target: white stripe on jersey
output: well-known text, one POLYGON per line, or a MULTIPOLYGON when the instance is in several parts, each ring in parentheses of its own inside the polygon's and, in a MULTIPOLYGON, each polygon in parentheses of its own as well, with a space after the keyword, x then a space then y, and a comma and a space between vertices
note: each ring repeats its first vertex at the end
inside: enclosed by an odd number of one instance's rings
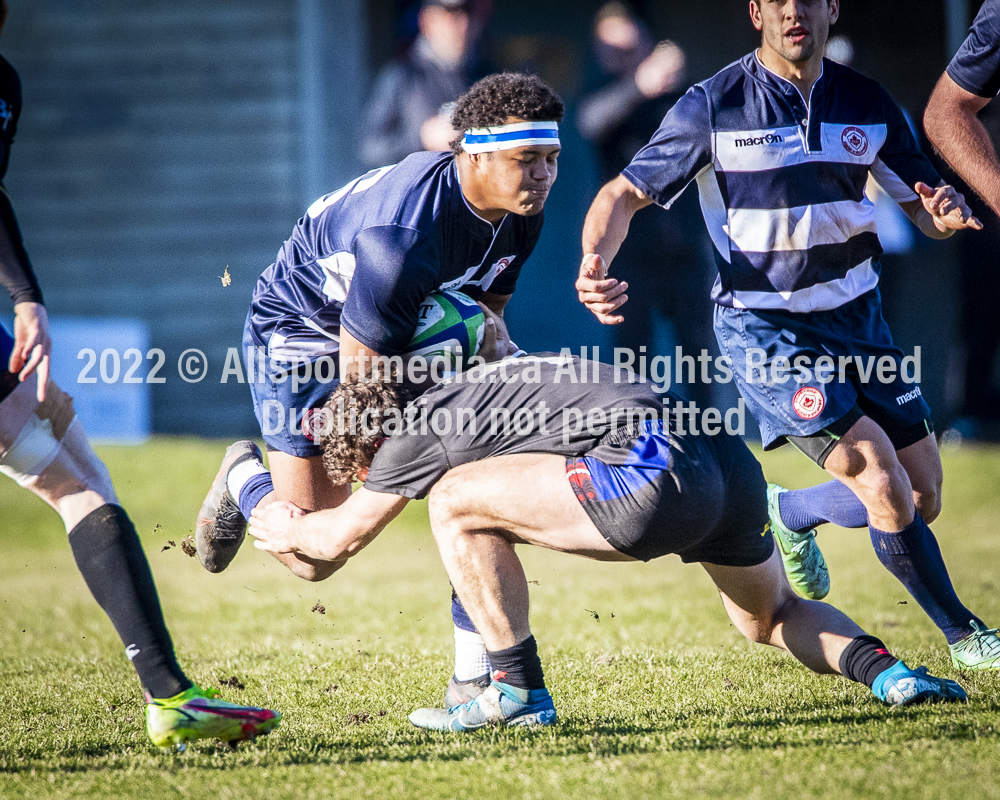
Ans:
POLYGON ((865 232, 876 233, 874 204, 865 197, 860 203, 849 200, 790 208, 772 209, 730 209, 726 232, 731 240, 733 249, 744 252, 802 251, 818 245, 839 244, 847 242, 852 237, 865 232))
POLYGON ((345 303, 356 267, 356 258, 351 252, 339 252, 325 258, 317 259, 316 263, 322 268, 326 277, 322 290, 324 294, 330 301, 345 303))
POLYGON ((708 232, 716 250, 727 263, 731 263, 730 248, 730 242, 727 231, 727 208, 718 184, 718 177, 714 170, 707 167, 697 177, 700 204, 708 232))
POLYGON ((346 195, 364 191, 368 189, 397 165, 390 165, 379 169, 368 177, 362 176, 352 181, 339 189, 316 200, 307 210, 307 215, 312 219, 317 218, 330 206, 337 202, 346 195))
POLYGON ((796 126, 754 131, 720 131, 714 133, 716 165, 721 171, 750 172, 778 169, 808 162, 845 163, 868 166, 872 164, 887 138, 886 124, 866 125, 850 125, 821 123, 821 151, 807 152, 804 130, 796 126))
POLYGON ((279 361, 291 361, 314 360, 323 356, 333 355, 339 353, 339 337, 325 331, 304 317, 299 318, 323 335, 324 339, 302 339, 288 340, 281 334, 274 332, 268 341, 267 351, 270 358, 279 361))
POLYGON ((918 196, 912 187, 907 186, 881 159, 876 158, 870 169, 870 173, 887 195, 898 203, 902 203, 918 199, 918 196))
POLYGON ((870 258, 852 269, 842 278, 789 292, 732 291, 735 308, 764 309, 778 309, 798 313, 828 310, 839 307, 876 287, 879 278, 872 266, 870 258))

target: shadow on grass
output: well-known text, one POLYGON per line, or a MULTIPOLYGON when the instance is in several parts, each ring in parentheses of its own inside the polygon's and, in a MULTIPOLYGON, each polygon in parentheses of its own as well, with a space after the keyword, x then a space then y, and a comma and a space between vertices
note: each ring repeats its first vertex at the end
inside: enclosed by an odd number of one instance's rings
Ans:
POLYGON ((760 750, 821 748, 833 745, 886 745, 886 725, 893 726, 901 744, 919 741, 973 741, 998 732, 984 729, 981 718, 966 719, 947 713, 942 716, 939 707, 922 707, 895 711, 878 707, 866 710, 833 706, 808 709, 808 713, 774 713, 770 716, 725 720, 708 709, 641 722, 608 719, 590 720, 575 717, 561 720, 556 727, 540 729, 491 729, 464 735, 422 731, 407 727, 379 726, 378 730, 337 729, 328 735, 280 733, 257 746, 245 743, 236 751, 221 743, 195 743, 184 755, 132 746, 124 750, 109 743, 91 743, 54 752, 36 748, 15 754, 0 753, 0 774, 58 771, 71 773, 142 768, 228 770, 241 767, 322 766, 373 763, 459 762, 475 759, 521 756, 529 750, 534 758, 583 756, 612 757, 668 752, 751 752, 760 750))

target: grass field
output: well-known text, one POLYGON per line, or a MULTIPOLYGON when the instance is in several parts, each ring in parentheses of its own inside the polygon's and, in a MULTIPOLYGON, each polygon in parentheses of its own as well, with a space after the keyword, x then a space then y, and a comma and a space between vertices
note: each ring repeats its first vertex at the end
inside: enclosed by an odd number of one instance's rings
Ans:
MULTIPOLYGON (((219 443, 165 439, 138 449, 101 449, 147 549, 181 661, 193 679, 210 686, 235 677, 246 688, 222 687, 228 699, 278 708, 286 717, 276 734, 233 752, 219 743, 194 743, 185 754, 158 751, 144 736, 140 689, 111 626, 86 591, 55 515, 5 479, 0 486, 3 562, 0 568, 0 797, 263 798, 361 797, 430 798, 633 798, 637 797, 886 798, 1000 798, 1000 675, 964 676, 969 705, 888 710, 859 685, 809 673, 783 654, 744 642, 732 628, 705 573, 671 558, 645 565, 602 564, 530 549, 521 553, 533 592, 533 625, 561 723, 541 731, 489 731, 458 738, 418 731, 405 718, 414 707, 439 703, 451 668, 450 592, 419 502, 364 553, 326 583, 309 584, 294 578, 267 556, 247 546, 227 572, 211 576, 177 546, 186 535, 223 449, 219 443)), ((988 622, 1000 622, 997 563, 1000 552, 1000 450, 964 449, 945 453, 945 512, 935 527, 961 596, 988 622)), ((831 600, 910 662, 955 678, 938 631, 877 562, 864 532, 827 528, 820 538, 832 572, 831 600)), ((768 477, 795 487, 823 478, 799 455, 779 451, 763 458, 768 477)))

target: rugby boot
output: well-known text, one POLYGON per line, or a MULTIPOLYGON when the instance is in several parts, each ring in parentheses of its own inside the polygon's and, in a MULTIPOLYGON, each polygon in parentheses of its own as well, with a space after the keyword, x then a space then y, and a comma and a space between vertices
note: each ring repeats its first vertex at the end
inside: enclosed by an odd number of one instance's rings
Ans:
POLYGON ((905 706, 929 702, 963 702, 967 700, 966 692, 956 681, 938 678, 929 674, 925 665, 912 670, 900 660, 896 665, 884 671, 877 676, 872 687, 872 692, 884 703, 894 706, 905 706))
POLYGON ((530 690, 517 688, 493 679, 490 685, 476 698, 460 705, 442 709, 417 709, 409 715, 410 722, 417 727, 433 730, 457 732, 468 732, 489 726, 545 726, 555 724, 557 720, 556 710, 547 689, 530 690))
POLYGON ((479 696, 491 683, 489 672, 479 677, 467 680, 458 680, 454 675, 450 678, 445 695, 445 706, 449 708, 461 705, 479 696))
POLYGON ((973 670, 983 670, 1000 669, 1000 637, 998 637, 998 629, 989 629, 974 620, 969 622, 975 631, 970 635, 949 646, 952 662, 958 669, 973 670))
POLYGON ((279 725, 282 717, 280 713, 267 709, 230 703, 219 698, 219 693, 213 689, 203 690, 195 685, 185 691, 168 699, 152 699, 147 703, 145 712, 147 732, 152 742, 159 747, 177 746, 182 751, 188 742, 209 738, 219 739, 234 745, 241 741, 252 740, 261 735, 266 735, 279 725))
POLYGON ((259 448, 248 439, 234 443, 227 448, 223 461, 199 513, 195 534, 195 545, 198 558, 203 567, 210 572, 217 573, 226 569, 237 553, 245 537, 247 521, 226 485, 231 468, 250 459, 262 460, 259 448))
POLYGON ((789 490, 778 485, 769 483, 767 487, 768 510, 771 530, 780 552, 787 577, 792 587, 805 598, 815 600, 823 599, 829 593, 830 585, 828 569, 819 547, 815 540, 816 528, 801 534, 786 527, 781 519, 779 504, 779 495, 789 490))

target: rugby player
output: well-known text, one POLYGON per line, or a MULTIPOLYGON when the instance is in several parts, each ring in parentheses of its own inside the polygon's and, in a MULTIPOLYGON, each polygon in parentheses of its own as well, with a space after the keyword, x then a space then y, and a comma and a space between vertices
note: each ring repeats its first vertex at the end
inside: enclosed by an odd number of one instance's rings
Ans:
POLYGON ((1000 161, 987 131, 976 115, 1000 92, 1000 0, 986 0, 977 15, 969 35, 939 80, 925 110, 924 121, 926 131, 930 140, 962 178, 981 195, 995 213, 1000 214, 1000 161))
MULTIPOLYGON (((488 361, 515 353, 502 320, 503 310, 541 233, 545 201, 556 177, 563 103, 537 76, 504 72, 483 78, 456 102, 452 125, 465 133, 453 143, 453 153, 418 153, 367 174, 315 202, 302 217, 270 266, 258 280, 244 330, 244 349, 266 354, 267 375, 250 381, 255 409, 269 454, 269 470, 264 468, 259 450, 249 440, 231 445, 199 515, 195 541, 201 563, 212 573, 226 569, 243 540, 248 517, 255 506, 283 499, 312 510, 336 507, 350 496, 350 480, 332 484, 323 468, 320 447, 309 434, 308 420, 341 378, 356 371, 364 359, 402 354, 415 331, 420 304, 433 289, 459 289, 483 303, 488 313, 481 356, 488 361)), ((481 640, 457 602, 452 604, 457 648, 456 677, 466 681, 489 673, 481 640)), ((328 578, 337 565, 296 553, 275 554, 295 574, 309 581, 328 578)))
POLYGON ((722 430, 718 413, 674 409, 677 398, 610 366, 565 355, 539 354, 479 367, 430 389, 404 409, 407 389, 397 382, 352 378, 335 389, 325 408, 332 432, 324 439, 324 462, 335 482, 356 474, 365 484, 338 508, 308 514, 284 501, 255 510, 249 525, 257 547, 275 553, 299 553, 341 565, 365 547, 413 498, 428 497, 431 526, 453 585, 486 644, 493 671, 491 684, 479 697, 446 709, 418 709, 409 718, 418 727, 465 732, 488 724, 547 725, 557 720, 528 621, 528 588, 514 545, 531 544, 606 561, 646 561, 676 552, 684 562, 701 562, 716 583, 732 622, 751 640, 785 649, 814 671, 841 674, 866 684, 881 700, 898 706, 924 700, 965 700, 961 686, 909 668, 832 606, 799 598, 790 589, 768 528, 766 485, 759 465, 737 435, 722 430))
MULTIPOLYGON (((0 283, 10 294, 15 310, 14 338, 0 325, 0 471, 50 505, 64 522, 75 562, 94 597, 113 623, 145 691, 147 733, 156 746, 166 747, 208 737, 234 742, 266 734, 280 723, 281 715, 271 710, 237 705, 221 700, 214 689, 204 690, 194 684, 179 667, 163 617, 153 578, 134 525, 118 502, 107 468, 92 450, 69 396, 48 377, 51 339, 42 293, 25 249, 8 192, 0 183, 0 283)), ((12 66, 0 56, 0 179, 5 175, 21 106, 20 78, 12 66)), ((0 32, 8 12, 6 0, 0 0, 0 32)))
POLYGON ((880 84, 822 56, 830 27, 838 17, 840 0, 750 0, 751 23, 762 33, 761 47, 690 90, 666 115, 660 128, 620 176, 603 186, 588 212, 583 233, 583 257, 577 282, 579 297, 604 324, 617 324, 627 285, 605 275, 636 212, 654 202, 667 208, 691 181, 696 181, 719 272, 713 291, 716 335, 722 352, 730 357, 737 385, 759 425, 765 450, 790 442, 836 479, 795 493, 769 486, 770 515, 792 584, 807 597, 822 598, 829 589, 829 573, 815 540, 815 525, 830 521, 848 527, 868 527, 878 559, 897 577, 946 636, 955 665, 964 668, 1000 668, 1000 639, 957 598, 929 524, 940 513, 942 468, 928 408, 882 318, 878 287, 880 246, 875 227, 874 206, 863 194, 870 173, 926 236, 940 240, 961 229, 982 228, 956 191, 942 182, 912 136, 899 107, 880 84), (893 367, 876 376, 874 362, 893 367), (751 358, 765 371, 750 370, 751 358))

